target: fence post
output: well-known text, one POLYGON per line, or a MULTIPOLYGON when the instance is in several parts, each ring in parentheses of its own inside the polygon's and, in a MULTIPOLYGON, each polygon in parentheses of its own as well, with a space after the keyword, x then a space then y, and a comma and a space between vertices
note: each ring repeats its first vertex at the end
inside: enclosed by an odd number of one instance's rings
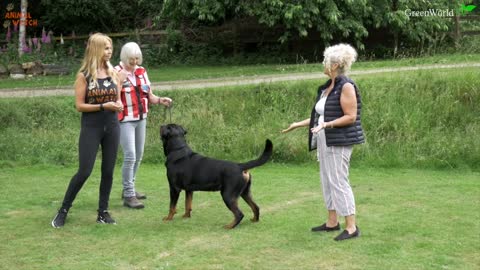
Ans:
POLYGON ((459 15, 455 15, 454 17, 455 25, 455 30, 454 34, 455 46, 457 49, 460 47, 460 40, 461 36, 460 25, 460 19, 459 15))
POLYGON ((134 31, 137 42, 138 46, 139 45, 141 44, 140 35, 138 28, 135 28, 135 31, 134 31))
POLYGON ((26 46, 26 21, 27 13, 28 1, 26 0, 22 0, 21 3, 20 10, 19 31, 19 35, 18 54, 20 58, 22 56, 24 51, 24 47, 26 46))

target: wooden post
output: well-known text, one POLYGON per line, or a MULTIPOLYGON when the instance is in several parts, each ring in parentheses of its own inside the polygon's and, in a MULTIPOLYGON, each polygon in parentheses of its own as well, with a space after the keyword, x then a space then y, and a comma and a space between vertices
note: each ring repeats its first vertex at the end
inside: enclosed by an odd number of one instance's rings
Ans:
POLYGON ((237 34, 238 32, 237 25, 238 24, 234 23, 232 28, 233 32, 233 53, 235 57, 237 56, 238 52, 238 39, 237 34))
POLYGON ((19 27, 19 38, 18 53, 20 57, 23 55, 24 46, 26 43, 26 18, 27 14, 28 0, 21 0, 20 14, 21 14, 20 18, 19 27))
POLYGON ((140 34, 138 28, 135 28, 135 35, 137 42, 137 43, 140 47, 141 42, 140 38, 140 34))
POLYGON ((455 46, 457 49, 460 47, 460 40, 461 36, 460 25, 460 19, 459 15, 455 15, 454 19, 455 21, 455 30, 454 34, 455 46))

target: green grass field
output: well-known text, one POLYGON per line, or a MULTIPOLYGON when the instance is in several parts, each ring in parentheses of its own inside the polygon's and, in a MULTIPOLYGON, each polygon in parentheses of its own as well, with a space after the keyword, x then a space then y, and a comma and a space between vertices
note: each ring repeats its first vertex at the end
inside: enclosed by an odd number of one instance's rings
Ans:
MULTIPOLYGON (((478 68, 404 72, 354 76, 361 89, 364 104, 362 121, 368 141, 354 150, 350 179, 356 196, 358 224, 363 234, 359 239, 339 243, 332 240, 338 233, 311 233, 310 228, 324 222, 326 217, 319 180, 318 166, 305 148, 305 129, 282 135, 278 132, 292 121, 307 118, 319 81, 303 81, 186 91, 156 92, 172 97, 176 103, 173 117, 189 130, 189 143, 194 150, 215 157, 240 160, 255 157, 267 137, 274 141, 273 163, 253 170, 254 177, 253 194, 261 209, 260 223, 250 223, 251 211, 244 201, 239 204, 246 217, 237 229, 228 231, 222 228, 233 219, 218 193, 195 193, 192 218, 187 220, 181 218, 184 208, 182 193, 175 220, 166 224, 161 219, 167 215, 169 199, 161 146, 158 136, 158 125, 166 121, 163 108, 154 107, 149 115, 145 161, 138 175, 137 188, 149 196, 144 210, 130 210, 121 205, 121 151, 117 165, 109 209, 118 225, 100 225, 95 223, 98 197, 100 161, 74 203, 64 228, 54 229, 49 225, 60 204, 69 181, 75 170, 80 114, 74 110, 72 97, 52 97, 0 99, 0 150, 3 154, 0 164, 0 269, 304 269, 480 269, 480 224, 480 196, 479 145, 478 68)), ((159 81, 320 71, 320 64, 229 67, 174 67, 149 69, 153 81, 159 81)), ((393 61, 358 62, 353 70, 376 68, 472 62, 480 62, 480 55, 451 55, 393 61)), ((26 81, 2 80, 0 88, 25 87, 47 88, 73 85, 73 77, 41 77, 26 81)))
POLYGON ((180 198, 177 217, 167 224, 162 221, 168 210, 168 189, 163 164, 148 164, 141 166, 136 188, 147 193, 146 208, 142 210, 133 210, 123 207, 120 198, 121 185, 120 168, 116 169, 115 180, 110 203, 111 214, 117 219, 118 225, 100 225, 95 223, 99 181, 99 161, 93 174, 78 195, 64 228, 52 229, 50 222, 60 204, 68 182, 74 171, 75 167, 45 166, 34 166, 2 169, 0 173, 0 255, 0 269, 407 269, 480 269, 479 210, 480 173, 452 170, 448 171, 352 168, 350 179, 356 196, 358 224, 363 234, 359 239, 342 242, 333 242, 334 233, 312 233, 309 228, 323 223, 326 217, 318 177, 318 165, 314 162, 307 165, 293 165, 271 164, 253 170, 253 194, 262 211, 260 223, 252 223, 248 220, 252 215, 245 203, 239 204, 246 217, 235 230, 224 230, 222 226, 231 221, 232 216, 223 203, 218 193, 195 192, 192 218, 187 220, 181 218, 183 210, 183 192, 180 198))

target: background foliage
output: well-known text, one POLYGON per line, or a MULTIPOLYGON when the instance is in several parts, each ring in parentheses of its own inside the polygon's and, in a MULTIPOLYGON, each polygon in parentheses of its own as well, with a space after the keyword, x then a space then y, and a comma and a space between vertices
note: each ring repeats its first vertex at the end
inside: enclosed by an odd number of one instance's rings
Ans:
POLYGON ((364 49, 364 40, 370 33, 380 30, 394 36, 396 44, 391 45, 398 45, 400 37, 404 43, 411 42, 437 42, 437 35, 444 33, 451 29, 452 19, 437 16, 419 17, 410 17, 404 12, 408 9, 421 11, 432 9, 453 10, 457 11, 460 6, 460 2, 446 0, 434 1, 412 0, 382 0, 339 1, 329 0, 304 0, 300 1, 286 0, 242 1, 235 0, 223 1, 198 1, 194 0, 180 1, 172 1, 166 0, 164 4, 160 18, 166 18, 171 23, 180 24, 186 22, 198 24, 218 24, 248 16, 254 17, 257 22, 270 28, 277 26, 283 26, 286 32, 278 39, 283 42, 296 37, 307 37, 311 32, 318 36, 325 44, 329 44, 347 39, 361 49, 364 49))
MULTIPOLYGON (((357 1, 311 0, 265 0, 261 1, 211 0, 206 1, 192 0, 173 1, 169 0, 140 0, 136 1, 116 0, 99 1, 51 0, 41 0, 39 8, 34 9, 40 15, 43 26, 54 31, 55 35, 69 35, 74 31, 78 34, 86 34, 97 31, 111 33, 139 31, 153 29, 168 31, 165 35, 155 38, 144 38, 141 42, 135 35, 128 38, 145 44, 145 52, 159 60, 156 64, 161 63, 222 63, 226 57, 231 60, 226 63, 282 62, 321 61, 323 49, 327 45, 340 42, 347 42, 364 51, 366 56, 374 59, 432 54, 440 52, 448 52, 452 51, 454 24, 452 18, 436 16, 410 17, 404 12, 408 9, 416 11, 435 10, 451 10, 458 14, 461 4, 480 4, 480 0, 464 1, 439 0, 435 1, 413 0, 361 0, 357 1)), ((480 14, 479 7, 468 14, 480 14)))
POLYGON ((162 1, 144 0, 129 1, 125 0, 106 0, 102 1, 88 0, 76 1, 78 0, 41 0, 40 7, 41 21, 47 29, 50 29, 57 33, 70 34, 73 30, 78 34, 87 34, 91 32, 121 32, 138 28, 144 28, 148 23, 148 18, 151 18, 152 14, 158 14, 162 6, 162 1))

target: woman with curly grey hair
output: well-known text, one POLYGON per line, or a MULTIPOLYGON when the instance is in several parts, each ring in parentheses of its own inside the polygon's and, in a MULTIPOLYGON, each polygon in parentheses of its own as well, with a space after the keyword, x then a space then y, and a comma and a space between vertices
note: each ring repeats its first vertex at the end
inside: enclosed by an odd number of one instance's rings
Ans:
POLYGON ((328 232, 341 230, 337 216, 344 216, 346 224, 344 231, 333 239, 339 241, 354 238, 361 235, 355 219, 356 210, 353 192, 348 179, 350 158, 354 144, 362 144, 365 140, 361 123, 361 98, 356 83, 345 75, 349 70, 352 64, 356 59, 357 53, 353 47, 347 44, 339 44, 324 49, 324 72, 330 79, 324 84, 319 87, 316 101, 311 113, 311 117, 301 121, 293 123, 281 133, 286 133, 296 128, 309 126, 309 151, 317 149, 317 155, 320 165, 320 176, 325 204, 328 211, 328 217, 327 222, 317 227, 313 227, 311 231, 318 232, 324 231, 328 232))

